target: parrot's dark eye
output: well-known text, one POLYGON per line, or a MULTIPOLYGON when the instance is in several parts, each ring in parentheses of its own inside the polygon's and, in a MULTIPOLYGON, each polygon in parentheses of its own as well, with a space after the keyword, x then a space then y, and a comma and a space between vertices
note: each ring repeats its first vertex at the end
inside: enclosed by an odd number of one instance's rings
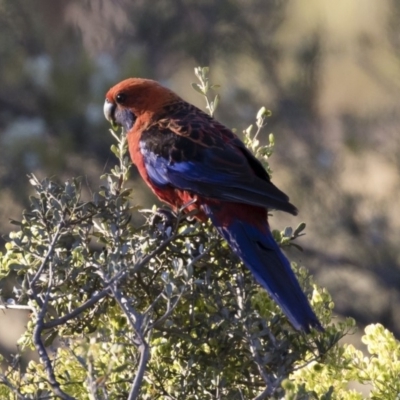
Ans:
POLYGON ((126 100, 127 97, 126 94, 122 93, 120 93, 116 95, 116 102, 120 104, 123 104, 126 100))

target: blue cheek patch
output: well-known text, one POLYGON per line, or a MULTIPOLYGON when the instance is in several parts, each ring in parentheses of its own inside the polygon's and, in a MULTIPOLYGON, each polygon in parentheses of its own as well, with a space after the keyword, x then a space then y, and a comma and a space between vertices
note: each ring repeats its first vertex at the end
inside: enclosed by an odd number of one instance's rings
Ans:
POLYGON ((125 130, 127 132, 132 128, 136 120, 135 116, 130 110, 126 109, 121 109, 117 108, 115 115, 116 122, 120 124, 125 130))

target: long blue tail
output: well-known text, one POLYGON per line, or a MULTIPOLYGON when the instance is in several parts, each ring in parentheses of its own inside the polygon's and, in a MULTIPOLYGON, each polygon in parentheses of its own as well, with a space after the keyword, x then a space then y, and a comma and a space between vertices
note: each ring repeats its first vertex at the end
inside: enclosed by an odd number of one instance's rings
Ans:
POLYGON ((239 219, 232 219, 228 222, 219 220, 214 211, 212 206, 208 205, 205 210, 219 232, 229 244, 232 249, 252 273, 258 282, 263 286, 282 309, 294 327, 309 333, 311 326, 323 331, 320 323, 301 288, 288 260, 282 252, 280 248, 273 238, 267 222, 261 222, 257 225, 262 224, 263 231, 258 227, 239 219))

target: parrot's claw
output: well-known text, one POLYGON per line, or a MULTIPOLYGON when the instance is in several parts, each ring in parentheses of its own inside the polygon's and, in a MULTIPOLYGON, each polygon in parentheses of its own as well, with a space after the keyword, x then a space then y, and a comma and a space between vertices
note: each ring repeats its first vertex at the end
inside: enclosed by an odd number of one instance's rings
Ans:
POLYGON ((151 224, 152 226, 164 231, 169 227, 173 228, 176 225, 177 221, 177 215, 171 210, 166 209, 162 208, 158 208, 155 212, 151 219, 151 224))

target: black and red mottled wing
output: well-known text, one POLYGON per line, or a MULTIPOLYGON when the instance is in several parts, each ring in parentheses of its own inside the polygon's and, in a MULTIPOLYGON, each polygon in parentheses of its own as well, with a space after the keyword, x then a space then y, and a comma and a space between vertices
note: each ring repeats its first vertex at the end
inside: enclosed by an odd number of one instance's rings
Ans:
POLYGON ((158 121, 142 132, 139 144, 148 176, 153 184, 159 189, 171 186, 182 190, 189 191, 207 198, 281 210, 296 214, 297 210, 289 201, 288 197, 272 184, 266 171, 258 161, 232 132, 195 107, 185 102, 167 106, 165 110, 166 118, 160 117, 158 121))

